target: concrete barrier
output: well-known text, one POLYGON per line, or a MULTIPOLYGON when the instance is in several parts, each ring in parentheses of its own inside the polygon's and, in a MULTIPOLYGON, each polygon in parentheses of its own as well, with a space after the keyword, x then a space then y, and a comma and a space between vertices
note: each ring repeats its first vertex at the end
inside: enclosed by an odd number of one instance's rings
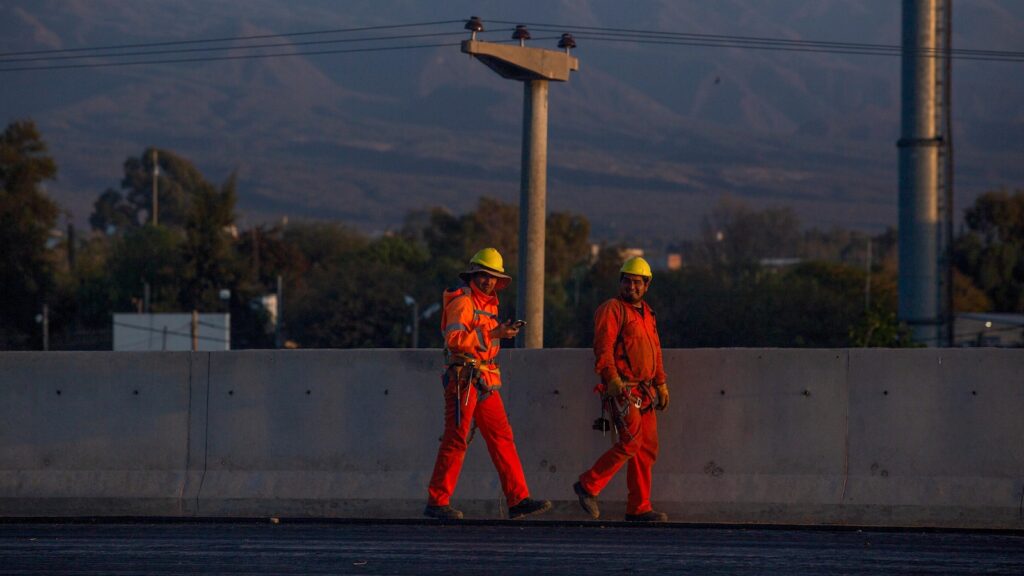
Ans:
MULTIPOLYGON (((197 353, 0 353, 0 516, 158 515, 180 516, 419 517, 442 428, 441 357, 437 350, 301 350, 197 353)), ((703 349, 664 352, 673 395, 671 408, 660 416, 661 455, 655 469, 654 502, 678 521, 701 522, 1024 528, 1024 350, 890 350, 703 349)), ((499 358, 506 383, 503 393, 532 495, 556 501, 552 518, 581 518, 570 485, 614 439, 590 428, 599 411, 590 350, 568 350, 505 350, 499 358)), ((472 517, 501 517, 506 506, 481 437, 472 443, 454 501, 472 517)), ((604 518, 622 518, 625 497, 624 472, 601 495, 604 518)))
POLYGON ((185 496, 203 471, 190 458, 192 429, 190 380, 205 378, 188 353, 53 353, 0 353, 0 514, 9 516, 86 515, 189 515, 196 511, 185 496))

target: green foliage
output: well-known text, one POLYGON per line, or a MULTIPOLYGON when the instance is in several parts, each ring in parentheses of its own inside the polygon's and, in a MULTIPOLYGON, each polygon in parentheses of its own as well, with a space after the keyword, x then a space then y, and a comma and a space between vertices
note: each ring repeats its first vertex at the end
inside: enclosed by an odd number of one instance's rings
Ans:
POLYGON ((112 288, 110 299, 113 312, 129 312, 141 310, 144 296, 144 286, 147 282, 150 287, 150 311, 155 312, 181 312, 181 283, 185 238, 182 231, 167 227, 146 225, 129 231, 113 241, 109 265, 112 288))
POLYGON ((884 274, 873 275, 871 308, 865 310, 866 273, 860 268, 838 263, 808 262, 783 270, 769 270, 751 264, 740 278, 711 267, 690 267, 679 271, 657 273, 647 297, 659 315, 663 344, 669 347, 843 347, 852 345, 905 346, 905 330, 895 321, 896 283, 884 274), (852 339, 853 335, 865 335, 859 340, 852 339))
POLYGON ((7 348, 21 348, 28 345, 32 333, 38 332, 33 319, 54 289, 54 267, 45 245, 56 222, 59 210, 57 206, 46 194, 42 185, 45 181, 55 179, 57 172, 56 162, 48 155, 47 146, 32 121, 20 121, 9 124, 0 136, 0 284, 4 289, 4 296, 0 301, 0 346, 7 348))
MULTIPOLYGON (((77 253, 74 268, 68 270, 61 280, 62 291, 67 299, 73 302, 70 313, 83 327, 96 328, 110 328, 111 312, 116 309, 115 296, 116 292, 115 275, 110 267, 112 246, 116 241, 104 236, 96 236, 77 247, 77 253)), ((131 296, 125 296, 123 301, 128 307, 131 296)))
POLYGON ((851 347, 891 347, 896 348, 923 347, 923 344, 917 344, 912 340, 911 333, 906 324, 898 322, 895 312, 885 311, 873 308, 863 317, 859 323, 851 327, 849 337, 851 347))
POLYGON ((756 272, 763 258, 796 256, 801 238, 799 220, 790 208, 771 208, 758 211, 752 209, 742 202, 726 197, 702 221, 699 248, 694 255, 695 264, 706 266, 719 271, 735 281, 739 281, 745 277, 756 272))
POLYGON ((94 211, 89 220, 91 226, 94 230, 111 233, 130 229, 137 226, 136 216, 133 208, 124 199, 122 194, 113 188, 109 188, 93 203, 94 211))
MULTIPOLYGON (((231 290, 232 339, 236 347, 272 346, 266 312, 249 304, 276 290, 278 276, 284 283, 283 315, 285 336, 303 347, 408 347, 412 297, 421 313, 437 309, 443 289, 454 284, 473 253, 488 245, 502 252, 507 273, 519 277, 518 206, 482 197, 473 210, 459 216, 439 207, 410 213, 399 233, 372 238, 342 224, 310 222, 275 226, 258 225, 240 232, 235 229, 236 181, 232 175, 219 188, 209 183, 189 162, 169 152, 160 151, 160 227, 148 225, 152 172, 150 149, 126 161, 122 191, 107 189, 96 201, 90 223, 97 231, 116 230, 112 236, 97 235, 81 244, 77 263, 58 274, 57 315, 74 316, 85 326, 109 323, 109 312, 139 309, 145 284, 150 284, 152 311, 223 310, 218 290, 231 290)), ((727 198, 704 219, 701 239, 683 245, 685 267, 675 271, 656 270, 648 298, 658 315, 665 347, 787 347, 910 346, 909 331, 896 320, 896 232, 892 229, 877 237, 841 229, 803 231, 793 211, 785 208, 754 209, 727 198), (865 268, 869 239, 872 253, 870 273, 865 268), (796 266, 771 260, 798 257, 796 266)), ((593 335, 592 314, 599 304, 616 294, 624 247, 605 244, 592 254, 589 221, 569 212, 548 215, 545 261, 545 347, 590 347, 593 335)), ((1024 194, 985 194, 967 213, 968 232, 957 240, 956 300, 958 309, 1022 306, 1024 194)), ((33 168, 3 169, 6 217, 36 224, 23 230, 26 266, 33 268, 22 289, 33 303, 53 288, 53 254, 46 254, 45 243, 57 210, 41 193, 32 216, 17 212, 25 207, 9 201, 8 176, 22 195, 56 172, 47 170, 45 147, 29 145, 19 154, 4 153, 33 168)), ((437 313, 420 319, 419 345, 438 348, 441 342, 437 313)), ((503 315, 515 316, 516 282, 501 294, 503 315)))
POLYGON ((192 190, 185 223, 186 240, 183 255, 185 268, 182 302, 187 309, 217 309, 220 289, 227 289, 235 284, 240 274, 239 265, 232 247, 237 231, 234 225, 236 197, 236 178, 232 174, 219 190, 199 179, 192 190))
POLYGON ((1005 190, 986 193, 978 197, 973 206, 965 211, 965 220, 968 230, 958 238, 955 244, 955 266, 976 285, 990 300, 994 309, 1001 312, 1024 312, 1024 189, 1011 194, 1005 190))
POLYGON ((305 347, 345 348, 364 347, 397 347, 409 345, 404 330, 410 315, 403 296, 417 283, 413 270, 423 259, 417 247, 398 237, 385 237, 370 243, 363 241, 353 242, 353 233, 339 226, 320 224, 308 227, 296 236, 304 238, 314 235, 334 241, 320 244, 321 260, 309 268, 307 281, 300 285, 289 300, 291 312, 288 318, 289 336, 305 347))
MULTIPOLYGON (((152 222, 153 156, 154 148, 146 148, 139 157, 129 157, 124 164, 124 173, 121 183, 122 193, 110 188, 103 192, 94 204, 94 211, 89 220, 94 230, 105 232, 111 226, 121 232, 152 222)), ((157 150, 157 165, 160 171, 157 177, 158 207, 158 225, 178 228, 186 226, 190 216, 190 207, 197 195, 209 185, 197 168, 189 161, 168 150, 157 150)), ((234 177, 228 180, 234 189, 234 177)))

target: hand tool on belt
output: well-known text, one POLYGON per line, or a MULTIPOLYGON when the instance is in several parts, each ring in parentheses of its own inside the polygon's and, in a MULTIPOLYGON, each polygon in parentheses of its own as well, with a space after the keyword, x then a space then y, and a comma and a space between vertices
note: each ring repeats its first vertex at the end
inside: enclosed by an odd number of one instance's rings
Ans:
POLYGON ((446 384, 450 383, 456 385, 456 400, 455 411, 456 425, 461 426, 461 413, 463 388, 466 388, 466 401, 468 405, 469 395, 468 386, 479 378, 478 359, 465 354, 449 354, 445 374, 446 384))

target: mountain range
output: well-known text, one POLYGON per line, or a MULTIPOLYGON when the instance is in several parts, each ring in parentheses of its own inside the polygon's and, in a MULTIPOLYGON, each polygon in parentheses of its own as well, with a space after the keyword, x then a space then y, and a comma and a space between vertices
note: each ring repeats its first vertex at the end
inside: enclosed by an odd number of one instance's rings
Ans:
MULTIPOLYGON (((548 208, 585 214, 596 238, 642 244, 693 236, 703 215, 726 194, 755 206, 791 206, 807 226, 877 230, 896 225, 900 86, 900 57, 634 42, 619 35, 623 29, 755 38, 900 45, 900 3, 892 0, 700 0, 467 2, 364 1, 182 0, 14 0, 0 6, 0 120, 35 119, 61 170, 47 189, 83 225, 99 193, 120 183, 123 161, 154 145, 191 159, 214 183, 238 173, 239 213, 246 224, 288 217, 338 220, 372 233, 397 228, 410 210, 442 205, 458 213, 472 207, 480 196, 518 201, 523 89, 462 54, 456 44, 467 36, 461 21, 475 14, 485 21, 484 40, 507 41, 514 23, 523 22, 532 30, 531 46, 554 48, 559 29, 577 33, 579 69, 567 83, 550 86, 548 208), (135 59, 196 61, 15 71, 11 68, 114 62, 108 58, 18 61, 45 56, 14 53, 127 45, 135 52, 203 48, 214 44, 156 45, 213 38, 229 51, 151 53, 135 59), (448 45, 366 52, 338 52, 347 48, 448 45), (254 53, 278 53, 272 58, 211 60, 254 53), (320 35, 312 32, 368 27, 378 29, 320 35), (356 37, 377 39, 356 44, 336 42, 356 37), (271 48, 246 48, 255 44, 279 44, 271 48)), ((957 205, 962 208, 987 189, 1024 186, 1024 63, 954 60, 953 97, 957 205)), ((1024 1, 972 0, 954 3, 954 48, 1024 51, 1024 1)))

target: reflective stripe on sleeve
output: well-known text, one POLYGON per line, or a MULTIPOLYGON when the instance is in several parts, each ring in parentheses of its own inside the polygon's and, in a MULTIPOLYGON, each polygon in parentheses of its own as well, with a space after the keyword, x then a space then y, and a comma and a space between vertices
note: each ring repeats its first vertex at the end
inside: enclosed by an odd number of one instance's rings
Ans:
POLYGON ((445 328, 444 333, 446 335, 454 331, 469 331, 468 327, 461 323, 456 322, 450 324, 445 328))

